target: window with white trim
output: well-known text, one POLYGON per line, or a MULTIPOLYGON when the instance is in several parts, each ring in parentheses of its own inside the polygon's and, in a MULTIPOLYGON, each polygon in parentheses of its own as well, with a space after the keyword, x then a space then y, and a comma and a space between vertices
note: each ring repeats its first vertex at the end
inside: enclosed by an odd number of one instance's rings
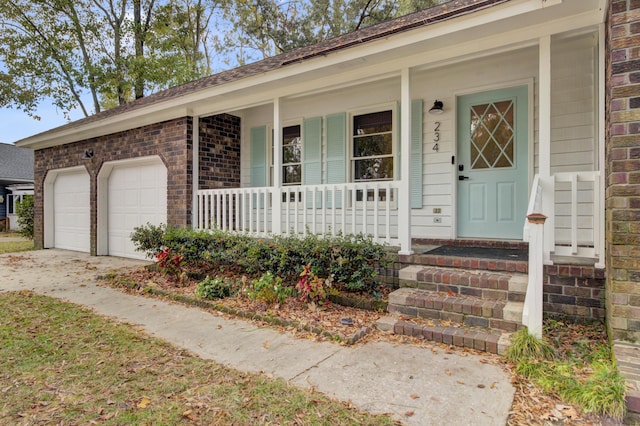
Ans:
POLYGON ((393 114, 391 109, 386 111, 376 112, 353 116, 352 147, 352 178, 353 182, 368 180, 393 180, 394 176, 393 122, 393 114))
MULTIPOLYGON (((301 126, 300 124, 288 126, 282 128, 282 154, 281 158, 282 166, 282 170, 281 177, 283 186, 301 185, 302 181, 302 147, 301 126)), ((274 148, 273 137, 273 132, 272 130, 269 157, 269 183, 273 186, 275 183, 273 177, 274 148)))
POLYGON ((286 126, 282 130, 282 181, 283 185, 300 185, 302 182, 302 148, 301 125, 286 126))

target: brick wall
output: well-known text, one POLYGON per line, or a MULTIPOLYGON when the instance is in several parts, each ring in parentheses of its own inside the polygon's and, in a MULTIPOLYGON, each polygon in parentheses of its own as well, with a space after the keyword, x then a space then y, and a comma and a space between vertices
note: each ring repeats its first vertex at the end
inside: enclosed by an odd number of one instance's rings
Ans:
POLYGON ((185 226, 190 225, 191 213, 191 198, 192 120, 189 116, 113 134, 60 146, 37 150, 35 154, 35 212, 34 235, 36 248, 42 248, 44 240, 43 215, 43 184, 48 170, 79 166, 85 166, 90 176, 91 230, 90 249, 92 255, 96 255, 97 233, 97 175, 104 162, 155 155, 159 156, 166 166, 168 183, 167 200, 168 205, 167 218, 168 225, 185 226), (87 148, 93 149, 94 157, 88 160, 81 159, 87 148))
POLYGON ((543 309, 545 317, 558 318, 568 318, 574 321, 604 320, 605 316, 605 270, 588 266, 555 264, 557 265, 544 265, 543 309))
POLYGON ((240 118, 229 114, 219 115, 199 118, 199 189, 240 188, 240 154, 241 138, 240 118))
POLYGON ((611 0, 607 28, 606 94, 607 116, 606 156, 606 253, 607 275, 607 319, 610 335, 613 339, 640 340, 640 0, 611 0))

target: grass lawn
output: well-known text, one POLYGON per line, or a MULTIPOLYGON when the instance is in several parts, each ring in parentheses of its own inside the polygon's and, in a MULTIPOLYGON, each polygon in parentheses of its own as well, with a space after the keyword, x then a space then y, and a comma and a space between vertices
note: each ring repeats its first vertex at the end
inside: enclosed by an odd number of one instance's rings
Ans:
POLYGON ((20 237, 16 234, 0 234, 0 254, 16 252, 24 251, 33 250, 34 246, 34 242, 30 240, 18 241, 6 241, 10 237, 20 237))
POLYGON ((318 393, 290 386, 284 381, 253 374, 241 373, 198 358, 185 351, 139 332, 130 326, 112 322, 74 305, 27 292, 0 294, 0 424, 151 424, 372 424, 394 424, 389 417, 364 414, 318 393))

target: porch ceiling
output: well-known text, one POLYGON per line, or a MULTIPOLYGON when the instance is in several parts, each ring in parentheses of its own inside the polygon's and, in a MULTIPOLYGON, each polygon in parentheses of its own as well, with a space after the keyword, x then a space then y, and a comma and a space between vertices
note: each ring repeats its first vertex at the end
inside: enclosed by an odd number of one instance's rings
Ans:
POLYGON ((90 122, 68 125, 18 141, 15 145, 39 149, 112 133, 184 116, 202 116, 245 109, 254 106, 272 103, 274 98, 297 97, 356 84, 399 76, 403 68, 431 68, 537 44, 539 37, 596 27, 603 19, 603 0, 512 0, 501 4, 442 22, 424 26, 321 56, 308 59, 260 74, 193 91, 182 96, 90 122))

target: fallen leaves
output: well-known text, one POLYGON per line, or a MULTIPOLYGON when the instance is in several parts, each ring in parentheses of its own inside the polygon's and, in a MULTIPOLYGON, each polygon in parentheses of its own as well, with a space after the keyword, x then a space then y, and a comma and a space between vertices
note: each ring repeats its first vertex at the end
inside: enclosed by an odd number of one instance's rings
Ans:
POLYGON ((142 409, 144 409, 151 404, 151 400, 145 396, 143 396, 139 403, 138 401, 137 408, 142 409))

